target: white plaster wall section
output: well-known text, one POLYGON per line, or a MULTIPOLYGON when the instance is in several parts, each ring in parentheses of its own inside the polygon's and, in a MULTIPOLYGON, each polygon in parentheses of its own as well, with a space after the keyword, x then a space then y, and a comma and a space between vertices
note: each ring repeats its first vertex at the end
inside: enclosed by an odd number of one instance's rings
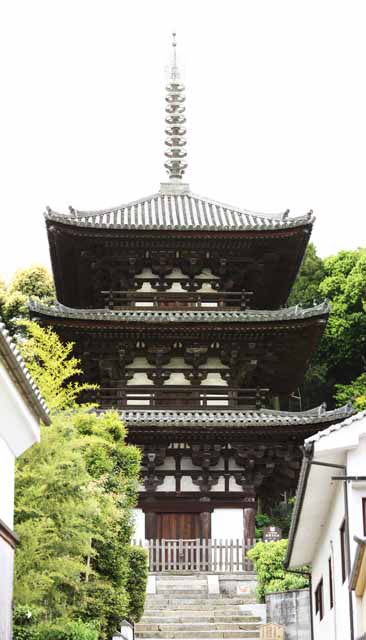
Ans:
POLYGON ((0 537, 0 565, 1 569, 0 594, 0 640, 11 640, 11 633, 12 625, 11 621, 12 615, 12 601, 13 579, 14 550, 0 537))
POLYGON ((145 492, 146 490, 144 484, 140 484, 138 488, 138 490, 141 494, 141 492, 145 492))
POLYGON ((13 527, 14 495, 14 484, 15 462, 14 454, 10 450, 6 442, 0 437, 0 517, 11 530, 13 527))
POLYGON ((145 540, 145 514, 142 509, 135 508, 137 509, 133 509, 134 528, 134 532, 132 538, 137 541, 141 541, 145 540))
POLYGON ((129 369, 143 368, 144 369, 153 369, 154 365, 150 364, 146 358, 138 356, 139 357, 135 357, 132 363, 128 364, 126 368, 129 369))
POLYGON ((182 471, 197 470, 202 468, 198 465, 194 465, 191 458, 187 456, 183 456, 181 459, 181 469, 182 471))
POLYGON ((181 492, 197 492, 198 490, 198 486, 194 484, 192 478, 189 476, 182 476, 181 481, 181 492))
POLYGON ((214 465, 210 466, 210 470, 224 470, 225 468, 225 462, 223 457, 220 457, 216 465, 214 465))
POLYGON ((342 584, 341 561, 340 528, 344 519, 344 505, 343 486, 336 485, 335 495, 330 507, 328 520, 324 524, 323 530, 316 547, 317 550, 312 563, 313 602, 315 602, 315 591, 321 578, 323 578, 323 588, 324 616, 321 622, 319 614, 314 614, 314 621, 315 639, 328 640, 333 637, 339 640, 349 637, 348 585, 346 580, 342 584), (328 557, 332 558, 333 581, 334 591, 334 607, 330 610, 330 594, 328 564, 328 557))
POLYGON ((230 476, 229 483, 229 491, 236 492, 241 492, 243 491, 242 486, 238 484, 235 478, 236 477, 230 476))
POLYGON ((213 368, 217 369, 219 368, 224 370, 228 370, 229 368, 227 365, 223 364, 220 358, 214 357, 209 357, 208 356, 207 361, 204 365, 205 368, 213 368))
POLYGON ((0 402, 1 410, 0 435, 14 454, 17 457, 36 442, 40 441, 40 429, 37 421, 26 405, 23 398, 18 391, 4 366, 0 362, 0 402))
POLYGON ((222 386, 226 387, 228 386, 228 382, 221 377, 220 373, 210 372, 209 372, 206 377, 205 381, 204 382, 205 385, 216 386, 222 386))
MULTIPOLYGON (((364 535, 364 528, 362 506, 362 500, 366 498, 366 481, 353 481, 347 484, 349 508, 351 553, 351 559, 353 559, 356 549, 356 544, 353 538, 356 534, 361 539, 364 535)), ((358 447, 347 452, 347 475, 352 476, 366 476, 366 436, 360 438, 358 447)))
POLYGON ((168 475, 164 477, 164 479, 163 483, 157 487, 156 491, 159 492, 175 492, 176 490, 176 480, 174 475, 168 475))
POLYGON ((127 381, 127 386, 135 386, 148 385, 153 386, 154 383, 148 378, 147 373, 143 372, 136 372, 131 379, 127 381))
POLYGON ((185 386, 189 386, 190 384, 189 380, 185 378, 183 373, 179 372, 173 372, 172 374, 171 372, 169 379, 164 381, 164 386, 175 385, 185 386))
POLYGON ((225 480, 224 476, 219 476, 218 481, 215 485, 212 486, 211 491, 216 492, 224 492, 225 490, 225 480))
POLYGON ((243 471, 243 466, 238 465, 235 460, 234 458, 229 458, 229 470, 232 471, 243 471))
POLYGON ((235 539, 243 540, 243 510, 239 508, 235 509, 223 509, 214 509, 214 510, 211 516, 211 535, 212 539, 223 540, 230 539, 237 540, 235 539))
POLYGON ((164 460, 163 464, 158 466, 157 469, 160 471, 167 471, 165 470, 175 471, 176 469, 176 461, 174 457, 172 456, 167 456, 164 460))
POLYGON ((175 356, 177 357, 172 357, 169 362, 165 365, 165 368, 190 369, 192 369, 192 365, 186 363, 183 357, 175 356))

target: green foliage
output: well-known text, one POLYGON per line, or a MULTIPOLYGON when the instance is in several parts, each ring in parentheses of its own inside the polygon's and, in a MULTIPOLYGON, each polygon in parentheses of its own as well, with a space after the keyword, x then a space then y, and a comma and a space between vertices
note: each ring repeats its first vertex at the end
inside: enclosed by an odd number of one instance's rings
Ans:
MULTIPOLYGON (((15 519, 21 542, 16 555, 14 597, 17 605, 37 607, 39 612, 39 628, 45 635, 40 638, 64 638, 66 620, 80 620, 98 625, 100 639, 108 639, 118 628, 122 619, 136 614, 140 609, 143 596, 137 585, 129 592, 127 586, 131 576, 130 562, 134 562, 136 556, 130 554, 129 543, 133 529, 132 509, 136 501, 141 455, 138 449, 126 444, 126 430, 117 412, 93 413, 88 406, 81 407, 76 404, 78 394, 86 387, 72 380, 80 371, 78 360, 71 356, 72 345, 63 345, 52 329, 43 329, 34 323, 25 321, 29 337, 21 347, 30 370, 52 412, 52 426, 42 428, 41 442, 26 452, 18 461, 16 483, 15 519)), ((79 635, 86 640, 93 639, 95 635, 79 635)), ((143 577, 139 588, 146 589, 143 577)))
POLYGON ((54 287, 52 279, 46 268, 41 265, 34 265, 26 269, 21 269, 16 272, 8 287, 0 280, 0 312, 10 332, 15 333, 20 330, 16 322, 20 319, 29 319, 28 304, 29 297, 33 297, 38 300, 47 301, 54 299, 55 295, 54 287))
POLYGON ((257 575, 258 583, 257 595, 262 603, 267 593, 279 592, 303 588, 309 584, 306 576, 301 576, 285 571, 283 564, 286 553, 288 540, 284 539, 280 541, 267 543, 259 542, 247 553, 248 558, 253 562, 257 575))
POLYGON ((323 298, 319 290, 319 286, 325 275, 325 271, 322 259, 317 255, 315 247, 313 243, 309 243, 305 253, 303 261, 296 280, 291 291, 288 301, 288 307, 299 304, 304 307, 312 306, 315 303, 321 302, 323 298))
POLYGON ((138 622, 143 615, 146 593, 146 588, 148 573, 148 556, 146 550, 139 547, 129 547, 129 573, 126 588, 130 598, 131 604, 129 614, 129 619, 134 622, 138 622))
POLYGON ((268 514, 264 513, 257 513, 255 519, 256 528, 255 529, 255 536, 257 540, 258 540, 262 539, 263 533, 263 529, 271 525, 272 524, 271 519, 271 518, 268 514))
POLYGON ((337 405, 341 406, 351 401, 357 411, 366 410, 366 374, 364 372, 353 381, 349 385, 335 384, 337 405))
POLYGON ((22 323, 28 338, 20 343, 20 349, 28 369, 52 413, 62 410, 69 409, 77 406, 77 400, 82 392, 96 388, 96 386, 85 383, 79 383, 76 378, 82 373, 79 360, 72 355, 73 343, 64 344, 51 328, 43 328, 33 321, 23 320, 22 323))

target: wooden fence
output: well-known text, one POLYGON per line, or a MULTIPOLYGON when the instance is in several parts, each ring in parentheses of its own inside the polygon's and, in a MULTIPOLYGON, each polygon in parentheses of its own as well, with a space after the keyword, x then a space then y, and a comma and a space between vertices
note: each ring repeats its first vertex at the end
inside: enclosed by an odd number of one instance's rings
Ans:
POLYGON ((169 540, 159 539, 132 541, 134 545, 146 547, 149 554, 149 571, 154 572, 174 571, 205 572, 227 572, 234 573, 254 570, 252 564, 246 556, 247 551, 255 544, 256 540, 245 540, 187 539, 169 540))

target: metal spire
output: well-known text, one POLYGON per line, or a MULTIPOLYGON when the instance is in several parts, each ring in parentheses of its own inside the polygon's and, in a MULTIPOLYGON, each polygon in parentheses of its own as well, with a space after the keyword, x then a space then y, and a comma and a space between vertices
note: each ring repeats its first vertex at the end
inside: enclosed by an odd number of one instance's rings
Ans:
POLYGON ((164 165, 171 181, 181 180, 187 166, 185 159, 187 154, 184 148, 186 144, 185 136, 186 132, 185 125, 186 121, 185 114, 185 106, 184 85, 180 79, 180 72, 177 65, 176 46, 176 34, 172 33, 173 39, 172 43, 173 51, 172 60, 169 68, 168 83, 166 87, 167 94, 165 99, 167 103, 165 121, 167 125, 165 132, 167 136, 165 143, 168 149, 165 151, 165 155, 168 159, 164 165))

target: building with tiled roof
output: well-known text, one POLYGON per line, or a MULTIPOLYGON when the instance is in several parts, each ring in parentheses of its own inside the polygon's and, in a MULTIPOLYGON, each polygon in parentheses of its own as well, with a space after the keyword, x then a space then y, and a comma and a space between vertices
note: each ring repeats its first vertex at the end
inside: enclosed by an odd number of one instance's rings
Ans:
POLYGON ((85 379, 99 385, 99 391, 84 398, 97 401, 102 409, 117 408, 129 429, 128 439, 143 450, 143 476, 139 500, 137 538, 223 538, 227 537, 253 539, 255 507, 258 499, 267 508, 296 489, 303 441, 323 427, 349 416, 353 409, 293 411, 304 374, 322 336, 330 310, 327 302, 307 309, 286 307, 288 296, 299 269, 315 220, 312 212, 292 218, 288 212, 264 215, 195 195, 183 178, 187 166, 186 157, 184 90, 174 56, 171 67, 166 92, 166 167, 169 178, 156 194, 119 206, 97 211, 82 211, 72 207, 64 214, 47 209, 45 217, 58 302, 49 306, 33 303, 30 310, 40 323, 53 327, 64 340, 75 342, 75 354, 81 359, 85 379))

